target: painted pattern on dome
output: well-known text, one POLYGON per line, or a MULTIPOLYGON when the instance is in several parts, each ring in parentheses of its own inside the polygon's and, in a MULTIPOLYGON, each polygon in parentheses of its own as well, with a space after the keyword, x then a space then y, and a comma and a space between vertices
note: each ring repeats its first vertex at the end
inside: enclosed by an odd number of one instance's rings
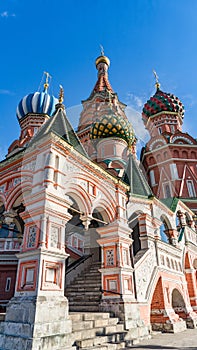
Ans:
POLYGON ((95 122, 92 126, 92 127, 90 131, 90 135, 91 139, 97 139, 113 137, 118 137, 123 139, 129 144, 133 144, 136 139, 135 136, 133 129, 131 125, 128 120, 119 115, 115 115, 112 110, 108 115, 105 115, 95 122))
POLYGON ((179 99, 179 98, 174 95, 170 93, 166 93, 158 89, 154 95, 146 102, 143 109, 143 114, 142 112, 143 119, 147 119, 151 116, 164 111, 168 112, 172 112, 179 113, 183 119, 184 115, 184 107, 182 103, 179 99))

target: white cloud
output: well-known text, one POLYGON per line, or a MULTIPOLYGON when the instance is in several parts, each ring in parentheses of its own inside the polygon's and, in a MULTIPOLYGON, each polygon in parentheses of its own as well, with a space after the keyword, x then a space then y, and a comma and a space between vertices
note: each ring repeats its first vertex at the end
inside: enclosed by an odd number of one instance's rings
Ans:
POLYGON ((4 158, 5 160, 5 156, 7 153, 7 147, 5 146, 1 147, 3 146, 0 146, 0 160, 1 162, 4 158))
POLYGON ((144 101, 143 103, 143 98, 135 95, 129 92, 127 95, 127 98, 131 104, 135 105, 136 107, 141 109, 143 107, 144 101))
POLYGON ((11 90, 4 89, 0 89, 0 94, 5 95, 13 95, 13 92, 9 91, 11 90))
POLYGON ((11 14, 7 11, 2 11, 4 12, 0 13, 0 17, 5 18, 11 17, 15 17, 16 16, 15 13, 11 13, 11 14))
POLYGON ((146 143, 148 139, 148 134, 147 130, 146 130, 142 120, 141 113, 135 109, 131 106, 127 106, 125 111, 128 119, 131 123, 134 129, 137 139, 143 143, 146 143))

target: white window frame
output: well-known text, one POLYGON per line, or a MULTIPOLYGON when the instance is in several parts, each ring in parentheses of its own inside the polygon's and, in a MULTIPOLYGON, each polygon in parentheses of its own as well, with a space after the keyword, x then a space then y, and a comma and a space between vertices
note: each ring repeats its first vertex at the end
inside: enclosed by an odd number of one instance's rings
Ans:
POLYGON ((6 282, 5 288, 5 292, 9 292, 11 288, 11 277, 7 277, 6 282))
POLYGON ((177 165, 175 163, 171 163, 173 164, 170 164, 170 168, 171 176, 172 180, 178 180, 179 179, 177 165))
POLYGON ((164 198, 169 198, 172 196, 172 191, 170 182, 167 182, 163 183, 162 187, 163 185, 163 190, 164 198), (169 187, 170 193, 170 197, 167 196, 166 193, 166 187, 164 186, 168 185, 169 187))
POLYGON ((189 197, 196 197, 196 194, 194 185, 193 180, 187 180, 186 183, 187 181, 187 186, 189 197), (191 184, 191 188, 190 186, 191 184))
POLYGON ((149 172, 150 178, 151 186, 154 186, 156 184, 155 179, 155 175, 154 170, 150 170, 150 174, 149 172))

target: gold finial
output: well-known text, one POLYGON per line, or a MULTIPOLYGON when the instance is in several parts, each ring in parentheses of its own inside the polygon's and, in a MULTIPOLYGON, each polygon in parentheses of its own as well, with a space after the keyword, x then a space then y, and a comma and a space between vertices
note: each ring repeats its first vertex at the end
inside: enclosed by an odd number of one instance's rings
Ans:
POLYGON ((47 90, 49 86, 49 78, 52 78, 50 74, 48 72, 44 72, 45 76, 46 74, 46 79, 44 85, 44 91, 48 91, 47 90))
POLYGON ((159 78, 155 70, 153 70, 153 72, 155 79, 155 86, 157 90, 160 88, 159 78))
POLYGON ((102 56, 104 56, 104 49, 102 45, 100 43, 101 55, 102 56))
POLYGON ((64 90, 61 84, 60 87, 59 98, 59 102, 61 105, 64 100, 64 90))

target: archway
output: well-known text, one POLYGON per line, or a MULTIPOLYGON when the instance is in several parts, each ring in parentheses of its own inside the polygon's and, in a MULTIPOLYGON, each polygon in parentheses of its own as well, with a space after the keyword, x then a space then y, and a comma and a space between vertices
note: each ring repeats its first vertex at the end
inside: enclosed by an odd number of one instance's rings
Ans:
POLYGON ((85 235, 84 231, 84 227, 81 218, 82 213, 77 202, 73 197, 69 196, 69 197, 72 202, 72 204, 68 211, 72 216, 70 220, 67 223, 65 229, 66 250, 70 255, 68 260, 67 263, 71 263, 75 260, 77 259, 84 254, 85 235))
POLYGON ((88 232, 90 245, 90 253, 93 254, 92 260, 96 262, 101 262, 101 250, 100 246, 97 242, 97 241, 100 237, 96 229, 103 226, 109 222, 105 222, 106 216, 105 210, 101 207, 98 207, 94 209, 92 213, 92 219, 90 223, 88 232))
POLYGON ((170 224, 168 220, 165 216, 166 215, 162 215, 160 219, 162 222, 161 226, 160 227, 160 236, 162 241, 166 243, 171 243, 171 240, 169 234, 170 224))
POLYGON ((140 214, 139 212, 134 212, 130 217, 128 221, 129 226, 132 230, 131 237, 132 235, 133 242, 132 247, 134 257, 141 249, 140 233, 139 224, 138 218, 140 214))
POLYGON ((171 303, 172 303, 172 307, 174 310, 174 311, 180 318, 185 319, 187 318, 186 311, 186 305, 182 295, 179 291, 179 290, 175 288, 172 292, 171 303))

